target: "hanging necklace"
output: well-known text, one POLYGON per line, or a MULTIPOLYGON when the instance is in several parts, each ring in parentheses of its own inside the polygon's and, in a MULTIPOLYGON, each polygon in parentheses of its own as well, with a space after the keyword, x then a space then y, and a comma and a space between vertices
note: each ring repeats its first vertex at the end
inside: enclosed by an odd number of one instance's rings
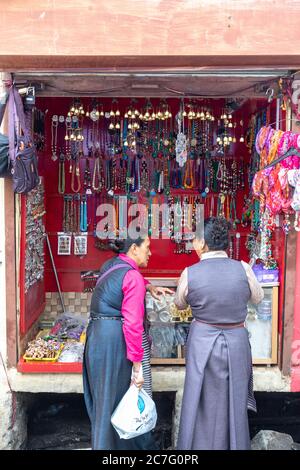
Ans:
POLYGON ((69 214, 70 226, 69 228, 70 232, 74 232, 76 230, 75 225, 75 223, 74 200, 72 195, 70 195, 70 199, 69 214))
POLYGON ((164 189, 164 176, 163 165, 161 161, 158 161, 157 178, 158 178, 157 191, 159 194, 163 193, 164 189))
POLYGON ((141 188, 146 191, 148 191, 149 187, 149 186, 148 167, 146 159, 143 159, 141 165, 142 168, 141 173, 141 188))
POLYGON ((186 137, 184 133, 184 118, 182 110, 178 113, 177 118, 178 128, 178 132, 176 140, 176 160, 181 168, 182 167, 183 167, 186 162, 187 158, 187 141, 186 137))
POLYGON ((83 195, 80 204, 80 231, 82 232, 86 232, 87 230, 87 200, 85 195, 83 195))
POLYGON ((230 235, 229 240, 229 256, 232 260, 233 258, 233 242, 234 236, 232 235, 230 235))
POLYGON ((70 230, 68 230, 69 218, 68 203, 69 205, 69 195, 64 195, 63 204, 63 218, 62 229, 64 233, 66 233, 70 230))
POLYGON ((74 203, 74 223, 73 230, 75 233, 79 233, 80 229, 80 196, 79 194, 75 194, 73 197, 74 203))
POLYGON ((95 159, 93 172, 92 185, 93 190, 97 192, 102 190, 103 186, 103 180, 102 165, 100 161, 100 155, 98 151, 96 151, 95 154, 95 159))
POLYGON ((235 236, 236 236, 236 244, 235 259, 238 260, 239 260, 240 244, 240 236, 241 236, 239 232, 237 232, 235 236))
POLYGON ((135 173, 135 179, 134 188, 134 192, 139 192, 141 187, 140 174, 140 160, 136 155, 135 160, 135 167, 134 165, 135 173))
POLYGON ((174 166, 171 175, 171 184, 172 188, 178 188, 178 189, 182 187, 182 175, 181 170, 176 162, 174 162, 174 166))
POLYGON ((169 159, 168 159, 164 161, 164 174, 165 190, 165 194, 168 196, 170 193, 170 181, 169 177, 170 171, 170 163, 169 159))
POLYGON ((65 150, 66 160, 70 161, 71 159, 71 155, 70 138, 72 131, 72 121, 70 116, 67 116, 65 120, 66 131, 65 138, 65 150))
POLYGON ((214 215, 214 198, 215 200, 213 193, 211 196, 210 214, 210 217, 213 217, 214 215))
POLYGON ((65 156, 61 151, 59 158, 59 165, 58 184, 58 193, 60 194, 64 194, 65 190, 65 156))
POLYGON ((86 164, 84 174, 84 184, 83 184, 86 194, 92 194, 91 187, 91 175, 90 166, 90 162, 88 157, 86 157, 86 164))
POLYGON ((152 234, 152 215, 153 217, 152 210, 152 197, 149 197, 148 212, 148 235, 151 236, 152 234))
POLYGON ((225 211, 224 206, 226 197, 225 196, 223 193, 220 193, 218 199, 218 206, 217 213, 218 217, 225 217, 225 211))
POLYGON ((194 186, 193 164, 193 163, 191 159, 190 158, 187 162, 186 167, 186 171, 185 171, 183 184, 185 189, 192 189, 194 186))
POLYGON ((112 187, 115 191, 116 190, 118 189, 117 174, 117 158, 113 156, 111 164, 112 180, 112 187))
POLYGON ((58 157, 57 154, 57 142, 58 122, 58 115, 54 115, 52 116, 51 131, 51 144, 52 154, 51 159, 54 161, 56 161, 58 157))
POLYGON ((81 188, 80 175, 80 153, 79 152, 78 157, 75 153, 75 160, 72 169, 71 188, 73 192, 77 193, 79 192, 81 188), (76 177, 77 187, 75 187, 75 186, 75 179, 76 177))

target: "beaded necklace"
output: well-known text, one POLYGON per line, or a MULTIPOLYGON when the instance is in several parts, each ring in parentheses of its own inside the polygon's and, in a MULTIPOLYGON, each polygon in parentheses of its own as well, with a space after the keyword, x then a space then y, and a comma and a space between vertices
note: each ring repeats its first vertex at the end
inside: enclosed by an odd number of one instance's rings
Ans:
POLYGON ((56 161, 58 157, 57 154, 57 143, 58 123, 58 115, 54 115, 52 116, 51 129, 51 144, 52 154, 51 159, 54 161, 56 161))
POLYGON ((73 198, 74 202, 74 211, 73 230, 74 232, 79 233, 80 231, 80 194, 75 194, 73 198))
POLYGON ((102 166, 100 160, 100 154, 97 150, 95 153, 94 167, 93 172, 92 182, 92 186, 93 190, 97 192, 102 190, 103 185, 103 181, 101 173, 101 168, 102 166))
POLYGON ((90 162, 88 157, 86 157, 85 161, 86 167, 85 165, 84 178, 84 184, 83 184, 86 194, 90 194, 92 193, 91 190, 92 182, 91 177, 90 162))
POLYGON ((58 184, 58 193, 60 194, 64 194, 65 190, 65 156, 61 151, 59 158, 59 165, 58 184))
POLYGON ((67 116, 65 120, 66 133, 65 136, 65 148, 66 160, 70 161, 71 159, 71 152, 70 141, 70 137, 72 130, 72 124, 71 117, 67 116))
POLYGON ((194 186, 194 180, 193 167, 193 163, 191 159, 189 159, 186 164, 186 169, 185 171, 183 185, 185 189, 192 189, 194 186))
POLYGON ((82 232, 86 232, 87 230, 87 199, 85 195, 83 195, 81 199, 80 206, 80 231, 82 232))

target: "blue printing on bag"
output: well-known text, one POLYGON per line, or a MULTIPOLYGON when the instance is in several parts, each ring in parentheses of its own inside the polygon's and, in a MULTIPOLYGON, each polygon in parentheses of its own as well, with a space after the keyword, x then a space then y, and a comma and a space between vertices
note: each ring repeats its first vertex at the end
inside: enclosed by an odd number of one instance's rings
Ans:
POLYGON ((138 399, 137 405, 140 412, 142 415, 143 410, 144 412, 145 407, 145 403, 142 397, 139 394, 138 399))

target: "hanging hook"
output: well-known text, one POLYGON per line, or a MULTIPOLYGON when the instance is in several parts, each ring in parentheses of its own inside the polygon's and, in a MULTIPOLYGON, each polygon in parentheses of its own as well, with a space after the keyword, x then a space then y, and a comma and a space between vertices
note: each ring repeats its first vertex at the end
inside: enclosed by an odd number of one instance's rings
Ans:
POLYGON ((268 88, 266 92, 267 97, 268 101, 269 104, 272 100, 274 96, 274 89, 272 88, 268 88))

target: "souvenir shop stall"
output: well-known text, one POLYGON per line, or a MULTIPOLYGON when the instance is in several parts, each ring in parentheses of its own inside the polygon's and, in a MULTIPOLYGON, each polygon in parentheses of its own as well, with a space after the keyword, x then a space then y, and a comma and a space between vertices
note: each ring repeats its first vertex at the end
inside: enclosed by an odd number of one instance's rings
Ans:
MULTIPOLYGON (((21 196, 19 232, 20 240, 20 356, 18 366, 19 372, 80 372, 91 296, 101 264, 113 255, 109 245, 111 239, 126 235, 126 227, 132 222, 151 237, 151 256, 147 267, 141 271, 152 283, 176 289, 176 282, 183 269, 198 260, 190 242, 202 209, 205 217, 220 215, 231 221, 229 257, 250 262, 265 291, 265 298, 258 306, 248 305, 247 325, 255 364, 276 364, 278 359, 278 339, 282 327, 281 320, 285 238, 290 230, 299 230, 298 212, 299 206, 298 148, 300 136, 275 128, 285 129, 285 101, 278 110, 275 100, 261 99, 242 100, 171 98, 62 98, 38 98, 32 117, 32 127, 38 152, 40 183, 34 190, 21 196), (167 209, 156 213, 161 204, 167 209), (107 216, 112 207, 113 219, 107 216)), ((147 295, 146 302, 147 317, 152 338, 152 361, 153 365, 184 364, 185 346, 191 319, 191 310, 178 311, 169 295, 159 303, 147 295)))

